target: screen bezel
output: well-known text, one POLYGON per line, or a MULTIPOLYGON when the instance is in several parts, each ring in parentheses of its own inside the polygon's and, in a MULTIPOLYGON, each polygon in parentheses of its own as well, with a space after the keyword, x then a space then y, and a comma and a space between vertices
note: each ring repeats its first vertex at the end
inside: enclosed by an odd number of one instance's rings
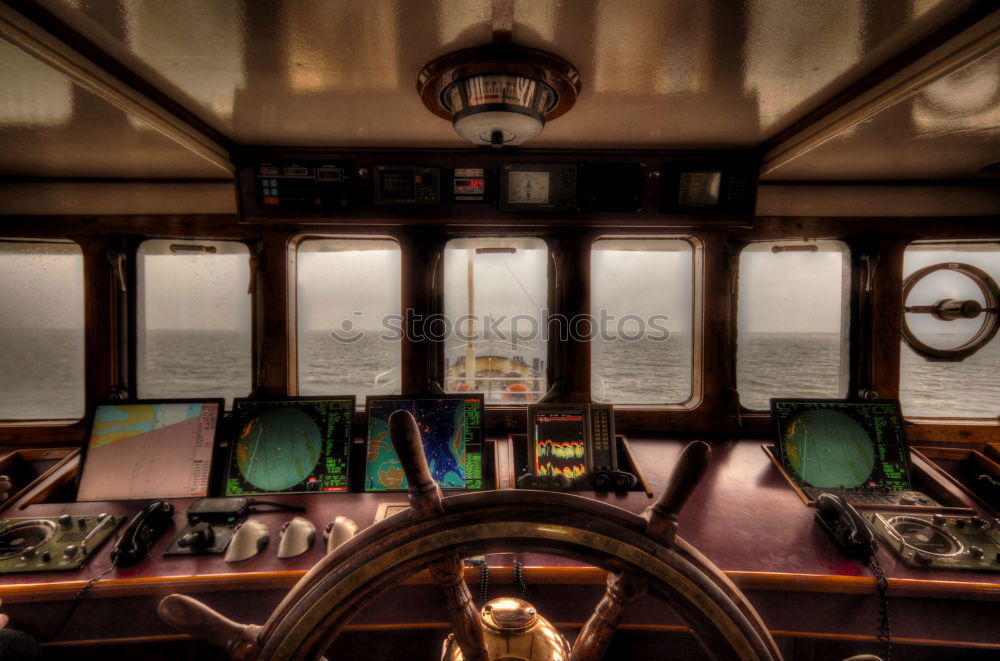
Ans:
POLYGON ((480 457, 482 477, 482 488, 477 490, 466 487, 459 488, 453 487, 446 488, 442 487, 442 491, 458 493, 489 490, 493 480, 492 462, 488 461, 485 417, 486 413, 484 393, 447 393, 438 395, 379 395, 366 397, 364 425, 364 446, 365 460, 362 465, 363 469, 361 477, 361 491, 365 493, 404 493, 408 489, 389 489, 369 490, 367 486, 367 455, 371 439, 369 438, 371 407, 372 402, 407 400, 440 400, 444 399, 459 400, 477 399, 479 403, 481 412, 479 428, 481 443, 480 457))
POLYGON ((908 486, 912 490, 913 484, 909 445, 905 432, 905 423, 902 416, 900 403, 898 399, 883 399, 856 401, 819 398, 770 398, 770 410, 772 426, 772 434, 777 455, 782 466, 788 474, 798 486, 814 489, 822 488, 806 483, 790 465, 784 450, 782 439, 783 430, 778 418, 776 407, 777 403, 788 404, 836 404, 858 406, 878 405, 885 406, 892 406, 898 422, 899 435, 903 468, 908 486))
POLYGON ((350 471, 353 440, 355 435, 354 426, 354 414, 356 410, 356 395, 345 396, 297 396, 254 398, 235 398, 230 419, 230 428, 226 437, 228 445, 225 455, 226 459, 222 469, 219 473, 216 494, 220 497, 246 497, 270 495, 291 495, 338 494, 351 492, 351 484, 350 471), (233 463, 236 444, 235 437, 240 427, 237 415, 237 407, 240 403, 263 404, 273 404, 318 401, 339 401, 350 401, 348 420, 350 426, 348 430, 347 453, 345 460, 347 475, 347 488, 343 491, 263 491, 251 494, 250 493, 229 495, 225 493, 228 480, 233 463))
POLYGON ((529 467, 532 473, 537 476, 537 440, 535 436, 535 427, 533 423, 536 415, 540 413, 551 412, 581 412, 584 417, 585 474, 576 479, 586 480, 593 472, 592 447, 592 426, 590 404, 551 404, 543 403, 541 404, 530 404, 526 407, 527 425, 527 434, 529 467))
MULTIPOLYGON (((74 486, 75 502, 116 502, 105 499, 99 500, 79 500, 79 493, 86 467, 86 462, 95 419, 98 407, 103 406, 174 404, 217 404, 217 415, 215 423, 215 431, 212 441, 212 452, 208 469, 209 479, 207 487, 207 496, 213 495, 218 488, 218 467, 220 456, 220 448, 219 439, 225 411, 225 398, 163 398, 161 399, 134 399, 116 400, 108 399, 96 401, 90 409, 86 424, 86 432, 80 452, 77 475, 74 486)), ((160 498, 177 498, 194 497, 186 495, 164 496, 160 498)), ((123 499, 127 501, 140 500, 148 500, 155 497, 123 499)))

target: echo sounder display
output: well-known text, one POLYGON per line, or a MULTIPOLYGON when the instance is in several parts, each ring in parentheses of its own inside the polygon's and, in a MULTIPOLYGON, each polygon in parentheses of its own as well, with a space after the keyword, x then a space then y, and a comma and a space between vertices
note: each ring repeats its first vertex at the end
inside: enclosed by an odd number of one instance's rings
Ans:
POLYGON ((777 438, 777 446, 783 464, 801 485, 822 488, 871 488, 897 491, 911 489, 901 415, 897 401, 848 402, 821 400, 771 400, 777 438))
POLYGON ((389 418, 396 410, 405 410, 413 415, 421 434, 425 454, 432 477, 442 489, 458 489, 473 490, 483 488, 482 460, 483 440, 483 395, 458 395, 427 398, 371 397, 367 398, 367 456, 365 482, 365 491, 381 491, 404 490, 408 485, 389 433, 389 418))
POLYGON ((224 402, 220 399, 207 401, 156 401, 98 404, 94 413, 82 464, 82 473, 77 497, 78 501, 91 501, 191 497, 202 497, 208 495, 214 441, 224 402))
POLYGON ((348 456, 351 439, 351 422, 355 404, 354 397, 338 398, 301 398, 267 401, 236 400, 233 411, 233 436, 225 481, 225 496, 277 493, 335 492, 348 490, 348 456))
POLYGON ((570 480, 574 480, 587 474, 587 434, 588 418, 586 409, 578 410, 533 410, 530 420, 535 476, 550 476, 561 475, 570 480))

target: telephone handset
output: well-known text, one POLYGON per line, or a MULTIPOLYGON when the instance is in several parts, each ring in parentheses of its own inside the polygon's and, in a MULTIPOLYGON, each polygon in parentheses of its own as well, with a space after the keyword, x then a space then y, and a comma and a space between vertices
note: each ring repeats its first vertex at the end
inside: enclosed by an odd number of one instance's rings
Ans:
POLYGON ((172 522, 174 509, 168 501, 159 500, 150 504, 135 516, 112 549, 110 554, 113 565, 120 568, 126 568, 135 565, 145 556, 156 541, 172 522))
POLYGON ((864 560, 870 559, 878 548, 877 539, 871 526, 858 512, 855 508, 840 496, 832 493, 824 492, 817 496, 815 502, 817 512, 815 519, 831 537, 845 555, 864 560))

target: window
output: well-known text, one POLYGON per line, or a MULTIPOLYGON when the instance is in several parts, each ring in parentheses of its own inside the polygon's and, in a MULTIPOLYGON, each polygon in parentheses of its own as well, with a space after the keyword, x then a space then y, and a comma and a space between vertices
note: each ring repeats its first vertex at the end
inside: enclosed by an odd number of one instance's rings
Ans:
POLYGON ((401 285, 401 256, 398 244, 391 239, 347 238, 308 238, 298 243, 296 254, 296 308, 298 391, 300 395, 357 395, 359 405, 367 395, 400 393, 401 285))
MULTIPOLYGON (((958 362, 929 360, 909 346, 905 341, 901 344, 900 397, 903 414, 915 417, 945 417, 996 418, 1000 413, 1000 333, 982 348, 958 362)), ((1000 242, 972 242, 968 243, 915 243, 907 247, 904 253, 903 274, 904 278, 923 268, 939 264, 947 267, 929 273, 914 284, 904 302, 904 306, 931 306, 946 299, 958 301, 973 300, 985 306, 984 296, 974 280, 947 266, 966 264, 984 272, 996 282, 1000 282, 1000 242)), ((927 313, 905 312, 906 323, 918 341, 935 348, 952 349, 963 345, 972 339, 983 325, 984 315, 945 321, 927 313)))
POLYGON ((594 242, 591 268, 593 329, 592 354, 592 396, 595 401, 619 404, 682 404, 692 399, 693 389, 692 378, 694 335, 694 295, 695 249, 690 240, 677 238, 622 238, 606 237, 594 242))
POLYGON ((758 242, 743 249, 739 260, 737 386, 741 404, 751 410, 767 410, 772 397, 839 398, 846 396, 848 379, 848 347, 850 257, 847 245, 837 241, 758 242))
POLYGON ((137 391, 140 398, 225 397, 229 406, 234 398, 248 395, 251 389, 251 297, 248 292, 250 276, 249 251, 246 245, 232 241, 164 240, 145 240, 138 249, 138 284, 137 391))
POLYGON ((85 411, 84 364, 84 282, 82 250, 71 242, 11 241, 0 241, 0 280, 3 284, 0 302, 0 420, 35 420, 80 419, 85 411))
POLYGON ((546 372, 548 279, 547 274, 548 248, 543 240, 536 238, 503 237, 455 239, 448 242, 444 255, 444 297, 445 319, 428 321, 423 330, 430 338, 444 342, 445 367, 444 386, 447 392, 484 392, 486 404, 524 404, 539 399, 548 389, 546 372), (474 363, 474 371, 466 368, 474 363))

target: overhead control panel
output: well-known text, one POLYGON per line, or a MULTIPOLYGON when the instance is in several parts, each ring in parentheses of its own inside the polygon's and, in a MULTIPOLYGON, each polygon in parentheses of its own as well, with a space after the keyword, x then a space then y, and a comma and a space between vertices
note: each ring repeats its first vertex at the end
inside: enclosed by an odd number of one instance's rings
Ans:
POLYGON ((241 218, 244 222, 279 221, 326 223, 408 218, 438 221, 517 223, 541 214, 569 219, 616 220, 623 218, 644 225, 666 224, 697 216, 699 224, 748 225, 754 214, 758 160, 752 152, 659 152, 599 153, 462 151, 357 151, 321 154, 310 149, 297 152, 264 150, 246 153, 237 159, 241 218))

